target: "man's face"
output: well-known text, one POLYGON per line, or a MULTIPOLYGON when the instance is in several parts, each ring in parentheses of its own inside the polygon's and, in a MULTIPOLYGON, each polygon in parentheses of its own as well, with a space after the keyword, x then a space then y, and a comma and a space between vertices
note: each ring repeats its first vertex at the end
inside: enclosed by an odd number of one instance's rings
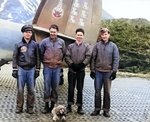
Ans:
POLYGON ((30 39, 32 35, 32 31, 26 31, 22 33, 24 34, 23 35, 25 39, 30 39))
POLYGON ((104 42, 107 42, 110 36, 111 35, 107 32, 105 32, 101 34, 101 37, 104 42))
POLYGON ((49 30, 50 36, 51 39, 56 39, 57 35, 57 30, 53 28, 52 28, 49 30))
POLYGON ((81 32, 77 32, 76 35, 76 40, 80 42, 81 42, 84 36, 85 35, 81 32))

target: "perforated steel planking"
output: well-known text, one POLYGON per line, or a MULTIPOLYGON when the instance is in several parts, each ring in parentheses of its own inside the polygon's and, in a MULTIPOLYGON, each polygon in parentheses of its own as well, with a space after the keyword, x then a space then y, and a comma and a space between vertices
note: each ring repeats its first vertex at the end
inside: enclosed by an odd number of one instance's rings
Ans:
MULTIPOLYGON (((103 116, 103 111, 101 111, 100 115, 96 116, 90 116, 90 114, 94 109, 94 81, 90 78, 89 73, 90 72, 86 72, 85 81, 84 80, 83 101, 83 109, 86 113, 83 115, 79 115, 77 112, 77 106, 73 105, 72 108, 73 109, 71 113, 70 113, 66 116, 67 122, 100 122, 98 121, 107 122, 149 122, 150 120, 150 81, 146 80, 147 79, 133 78, 118 78, 113 81, 112 80, 111 95, 111 107, 110 111, 111 117, 107 118, 103 116)), ((44 106, 43 98, 44 88, 42 69, 39 76, 36 81, 35 91, 35 95, 34 114, 30 115, 26 112, 26 86, 24 96, 25 96, 25 100, 23 113, 19 114, 16 114, 15 111, 16 106, 17 84, 16 79, 15 79, 11 76, 12 70, 12 63, 5 65, 1 68, 0 75, 0 122, 52 122, 52 117, 51 113, 47 114, 42 114, 41 111, 43 110, 44 106)), ((59 86, 58 92, 59 96, 58 100, 58 104, 63 104, 61 105, 67 106, 67 94, 68 88, 67 77, 67 73, 68 69, 64 69, 64 84, 59 86)), ((75 102, 76 100, 76 91, 75 93, 75 102)), ((102 92, 103 94, 103 89, 102 92)))

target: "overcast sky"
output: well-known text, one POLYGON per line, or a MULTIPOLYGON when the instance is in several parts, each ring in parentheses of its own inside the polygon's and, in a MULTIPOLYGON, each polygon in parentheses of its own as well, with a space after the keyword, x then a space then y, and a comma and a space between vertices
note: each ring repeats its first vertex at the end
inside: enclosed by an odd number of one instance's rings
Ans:
POLYGON ((150 21, 150 0, 102 0, 102 8, 115 18, 117 19, 118 18, 128 18, 132 19, 137 18, 144 18, 150 21))

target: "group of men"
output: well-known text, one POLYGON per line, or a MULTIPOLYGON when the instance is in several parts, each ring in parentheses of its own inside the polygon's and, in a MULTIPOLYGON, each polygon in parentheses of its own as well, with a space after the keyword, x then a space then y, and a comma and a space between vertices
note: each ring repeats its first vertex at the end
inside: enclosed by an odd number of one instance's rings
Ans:
POLYGON ((51 112, 54 107, 54 104, 57 103, 58 96, 57 92, 60 80, 61 66, 63 59, 65 59, 65 61, 68 65, 69 68, 68 73, 68 100, 67 113, 72 111, 71 105, 75 104, 74 103, 74 90, 76 85, 77 91, 77 99, 76 104, 78 107, 77 112, 80 114, 84 114, 82 107, 83 102, 82 97, 84 81, 85 73, 85 67, 90 63, 91 74, 90 75, 93 80, 94 78, 95 94, 95 110, 91 114, 91 116, 95 116, 99 114, 102 106, 101 101, 101 93, 102 85, 104 85, 103 112, 104 110, 103 116, 110 117, 109 111, 110 109, 110 94, 111 80, 114 80, 116 77, 116 73, 118 68, 119 60, 119 54, 117 46, 109 39, 110 33, 107 28, 103 28, 100 30, 101 36, 101 41, 95 44, 95 45, 91 54, 90 48, 88 44, 82 41, 84 35, 84 31, 81 27, 75 30, 76 41, 68 46, 67 51, 65 47, 65 43, 63 39, 56 37, 59 30, 58 26, 53 24, 49 29, 50 36, 42 40, 43 41, 39 44, 32 39, 33 29, 32 25, 24 25, 21 29, 22 34, 23 32, 23 36, 22 41, 15 44, 13 55, 13 71, 12 76, 17 79, 17 104, 15 112, 17 113, 21 113, 23 109, 24 97, 24 87, 27 83, 27 111, 29 114, 33 114, 34 98, 34 94, 35 80, 39 75, 41 61, 43 64, 44 88, 44 98, 45 106, 42 112, 44 114, 51 112), (51 100, 51 105, 48 104, 51 100))

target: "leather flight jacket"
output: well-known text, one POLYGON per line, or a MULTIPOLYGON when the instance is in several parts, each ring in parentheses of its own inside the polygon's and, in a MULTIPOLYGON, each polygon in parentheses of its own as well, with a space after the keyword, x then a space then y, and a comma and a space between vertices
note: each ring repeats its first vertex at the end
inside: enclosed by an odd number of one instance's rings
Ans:
POLYGON ((24 38, 21 39, 23 40, 15 44, 15 46, 13 54, 13 69, 17 69, 17 65, 18 66, 26 70, 28 70, 34 67, 38 70, 40 70, 40 59, 39 44, 33 40, 30 40, 29 43, 26 43, 25 39, 24 41, 24 38))

